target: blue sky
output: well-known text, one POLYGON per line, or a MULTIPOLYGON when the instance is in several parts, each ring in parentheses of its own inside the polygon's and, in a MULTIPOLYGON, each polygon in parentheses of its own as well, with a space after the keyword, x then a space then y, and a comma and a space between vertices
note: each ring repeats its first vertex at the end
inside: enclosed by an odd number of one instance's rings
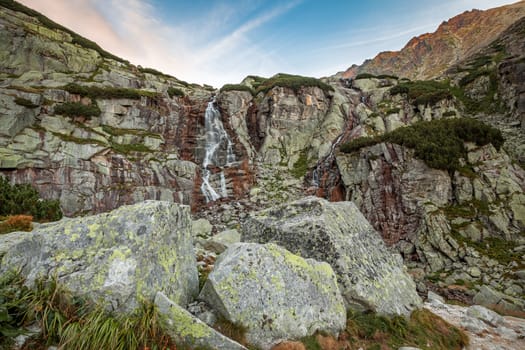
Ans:
POLYGON ((105 49, 136 64, 157 69, 189 82, 204 83, 219 87, 226 83, 238 83, 248 74, 267 76, 282 72, 319 77, 334 74, 375 55, 381 51, 401 49, 408 40, 417 35, 434 31, 440 23, 466 10, 491 8, 516 2, 501 0, 371 0, 366 1, 298 0, 194 0, 190 1, 164 0, 18 0, 60 23, 97 42, 105 49))

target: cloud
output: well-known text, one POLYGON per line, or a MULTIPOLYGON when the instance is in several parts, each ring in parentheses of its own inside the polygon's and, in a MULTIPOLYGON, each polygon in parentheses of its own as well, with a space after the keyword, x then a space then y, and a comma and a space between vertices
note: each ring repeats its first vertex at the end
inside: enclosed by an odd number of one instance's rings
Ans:
POLYGON ((191 22, 187 21, 185 25, 171 25, 161 21, 156 9, 147 0, 129 0, 125 1, 113 0, 20 0, 26 5, 46 15, 55 21, 96 42, 105 49, 136 64, 154 68, 191 82, 204 83, 220 86, 235 79, 239 80, 246 75, 267 70, 276 70, 275 63, 278 59, 260 47, 255 41, 250 39, 251 32, 289 11, 299 4, 302 0, 293 0, 263 12, 259 11, 233 29, 217 37, 218 28, 224 27, 224 22, 234 17, 243 19, 247 14, 238 12, 248 8, 241 6, 235 7, 211 7, 208 13, 203 13, 200 23, 206 23, 197 30, 191 22), (195 34, 200 39, 195 41, 195 34), (258 61, 253 60, 254 54, 258 61))

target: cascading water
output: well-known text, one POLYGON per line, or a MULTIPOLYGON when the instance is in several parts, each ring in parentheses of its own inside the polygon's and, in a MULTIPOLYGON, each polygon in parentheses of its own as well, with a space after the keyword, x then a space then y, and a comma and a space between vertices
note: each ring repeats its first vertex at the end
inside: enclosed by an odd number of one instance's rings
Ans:
POLYGON ((323 159, 319 161, 317 165, 312 174, 312 186, 319 187, 320 185, 320 174, 325 168, 329 167, 334 160, 336 147, 340 144, 344 136, 344 133, 341 133, 332 144, 329 152, 327 156, 323 159))
POLYGON ((205 197, 207 202, 214 201, 220 198, 228 196, 226 185, 226 180, 223 168, 229 166, 236 161, 235 155, 233 151, 233 143, 224 128, 219 110, 215 106, 216 101, 214 99, 209 102, 205 112, 205 154, 202 166, 203 168, 203 174, 201 190, 205 197), (221 169, 220 174, 220 191, 215 190, 211 183, 212 170, 209 168, 213 166, 221 169))

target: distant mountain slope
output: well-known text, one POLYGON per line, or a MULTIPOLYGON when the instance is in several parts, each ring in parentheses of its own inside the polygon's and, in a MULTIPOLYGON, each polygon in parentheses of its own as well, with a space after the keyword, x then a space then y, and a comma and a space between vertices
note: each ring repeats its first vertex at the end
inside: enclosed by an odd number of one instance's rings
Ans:
POLYGON ((525 15, 525 0, 514 4, 491 9, 485 11, 475 10, 465 12, 442 23, 434 33, 427 33, 411 39, 402 50, 382 52, 372 59, 366 61, 360 66, 354 65, 343 73, 343 77, 348 78, 364 72, 374 74, 391 74, 412 79, 427 79, 434 78, 442 74, 452 65, 466 58, 493 41, 507 28, 525 15))

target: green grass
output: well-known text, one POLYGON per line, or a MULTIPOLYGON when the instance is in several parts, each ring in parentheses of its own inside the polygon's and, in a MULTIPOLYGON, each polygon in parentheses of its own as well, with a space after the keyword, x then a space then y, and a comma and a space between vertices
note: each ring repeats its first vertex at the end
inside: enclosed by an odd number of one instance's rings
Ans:
POLYGON ((169 87, 167 90, 168 95, 172 98, 175 96, 180 97, 184 97, 185 95, 184 91, 182 89, 173 87, 169 87))
POLYGON ((361 74, 357 74, 354 79, 355 80, 365 79, 376 78, 376 76, 372 74, 368 73, 359 73, 361 74))
POLYGON ((152 92, 134 89, 126 88, 110 87, 88 86, 83 86, 75 83, 71 83, 61 88, 69 93, 76 94, 94 99, 100 98, 105 99, 140 99, 142 96, 153 97, 157 96, 157 94, 152 92))
POLYGON ((83 37, 67 28, 51 20, 47 17, 38 12, 12 0, 0 0, 0 5, 11 10, 23 13, 37 19, 44 26, 52 30, 59 30, 70 34, 72 38, 72 43, 77 44, 85 48, 94 50, 99 53, 102 57, 129 64, 129 62, 110 53, 102 49, 99 45, 92 41, 83 37))
POLYGON ((161 135, 142 129, 119 128, 114 127, 107 125, 102 125, 102 130, 106 133, 112 136, 116 136, 133 135, 144 137, 149 137, 161 139, 161 135))
POLYGON ((31 101, 27 99, 19 97, 17 97, 13 100, 16 104, 24 107, 33 109, 34 108, 39 107, 39 105, 35 104, 31 101))
POLYGON ((53 279, 38 282, 34 289, 27 288, 24 284, 25 280, 15 273, 9 272, 0 276, 0 348, 8 348, 13 342, 13 337, 17 335, 22 327, 36 322, 40 326, 41 332, 27 341, 23 348, 30 349, 44 349, 52 345, 56 345, 60 348, 91 350, 108 349, 124 350, 129 349, 175 349, 175 344, 161 329, 156 309, 152 304, 145 302, 132 314, 112 314, 100 307, 95 307, 81 298, 75 297, 53 279))
POLYGON ((157 70, 152 68, 142 67, 139 66, 138 69, 141 73, 145 73, 153 75, 160 77, 177 80, 178 79, 168 74, 166 74, 157 70))
POLYGON ((423 349, 442 350, 461 349, 468 344, 468 337, 460 330, 450 324, 438 316, 425 309, 422 309, 414 311, 408 320, 401 316, 397 316, 390 318, 371 313, 359 314, 349 314, 346 331, 356 346, 360 346, 368 349, 373 348, 382 349, 385 347, 396 349, 402 346, 408 346, 417 347, 423 349))
POLYGON ((77 102, 65 102, 67 103, 60 104, 55 107, 54 112, 56 114, 63 115, 71 117, 82 116, 88 118, 99 116, 101 113, 101 111, 97 104, 85 105, 81 103, 77 102))
POLYGON ((308 164, 307 153, 304 149, 300 154, 298 160, 294 163, 293 168, 291 171, 292 175, 296 178, 302 178, 306 175, 308 168, 308 164))
POLYGON ((248 86, 240 84, 225 84, 220 90, 221 92, 236 91, 246 91, 253 95, 255 95, 255 91, 251 88, 248 86))
POLYGON ((406 94, 410 102, 415 106, 422 105, 432 105, 444 99, 452 99, 453 92, 451 87, 447 82, 431 81, 420 81, 402 82, 390 89, 390 95, 402 94, 406 94))
POLYGON ((125 144, 112 143, 111 148, 116 152, 121 154, 126 155, 137 152, 143 153, 152 152, 152 150, 143 144, 138 143, 136 144, 125 144))
POLYGON ((318 79, 309 77, 280 73, 266 80, 259 85, 256 91, 256 93, 262 92, 265 93, 277 86, 282 87, 289 88, 297 92, 304 87, 317 87, 321 89, 325 92, 333 91, 334 88, 318 79))
POLYGON ((499 262, 500 264, 507 265, 512 262, 520 261, 523 254, 519 252, 514 252, 513 249, 517 247, 517 242, 510 241, 497 237, 486 237, 479 241, 473 241, 461 235, 457 230, 453 229, 452 232, 452 237, 460 243, 471 247, 478 251, 482 255, 486 256, 499 262))
POLYGON ((499 150, 504 141, 500 131, 477 120, 469 118, 453 118, 419 122, 409 126, 397 129, 389 133, 373 137, 364 137, 353 140, 341 146, 340 151, 347 153, 354 152, 362 148, 374 145, 383 142, 398 144, 415 150, 415 156, 423 161, 429 166, 433 168, 447 170, 451 172, 458 170, 461 166, 459 159, 466 158, 467 153, 463 142, 475 142, 479 147, 491 143, 499 150))

